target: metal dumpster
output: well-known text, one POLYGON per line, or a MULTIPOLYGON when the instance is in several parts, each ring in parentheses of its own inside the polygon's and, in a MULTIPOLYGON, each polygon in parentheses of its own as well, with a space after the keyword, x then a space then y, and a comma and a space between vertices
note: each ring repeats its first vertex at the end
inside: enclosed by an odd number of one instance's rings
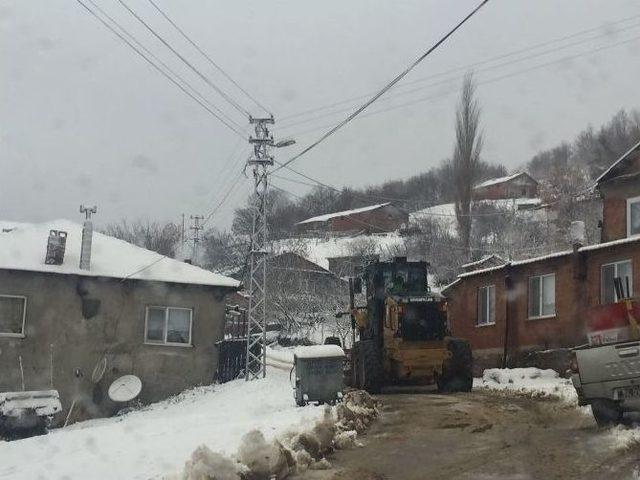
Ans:
POLYGON ((294 352, 295 386, 295 397, 297 405, 302 406, 310 402, 334 403, 342 398, 343 382, 343 367, 345 356, 343 349, 336 345, 318 345, 314 346, 298 347, 294 352))

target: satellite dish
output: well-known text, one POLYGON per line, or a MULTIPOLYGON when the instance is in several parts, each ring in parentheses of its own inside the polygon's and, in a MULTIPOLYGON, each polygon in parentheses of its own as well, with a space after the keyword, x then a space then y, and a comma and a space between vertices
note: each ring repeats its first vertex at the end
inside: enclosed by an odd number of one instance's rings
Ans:
POLYGON ((97 384, 102 378, 106 370, 107 364, 107 358, 103 357, 96 365, 94 368, 91 379, 94 384, 97 384))
POLYGON ((136 398, 140 394, 142 387, 142 382, 136 375, 124 375, 113 382, 108 389, 108 395, 111 400, 115 402, 127 402, 136 398))

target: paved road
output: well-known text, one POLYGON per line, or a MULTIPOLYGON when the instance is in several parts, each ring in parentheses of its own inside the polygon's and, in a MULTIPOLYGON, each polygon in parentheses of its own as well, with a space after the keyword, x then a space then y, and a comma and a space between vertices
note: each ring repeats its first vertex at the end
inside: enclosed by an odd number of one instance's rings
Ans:
MULTIPOLYGON (((599 429, 585 411, 567 406, 557 401, 505 395, 497 392, 479 391, 468 394, 444 395, 430 394, 380 396, 384 404, 382 418, 361 438, 366 447, 336 452, 330 459, 334 470, 307 473, 301 478, 307 480, 428 480, 447 479, 504 480, 555 479, 633 479, 635 466, 640 465, 640 444, 625 449, 620 447, 618 431, 599 429)), ((629 436, 629 432, 622 431, 622 435, 629 436)))

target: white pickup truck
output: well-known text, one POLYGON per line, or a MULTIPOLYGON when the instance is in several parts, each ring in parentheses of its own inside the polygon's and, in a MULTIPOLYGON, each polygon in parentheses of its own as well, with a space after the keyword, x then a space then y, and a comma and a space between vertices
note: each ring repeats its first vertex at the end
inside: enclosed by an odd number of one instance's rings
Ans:
POLYGON ((589 344, 573 349, 573 358, 571 363, 572 381, 578 395, 580 405, 591 405, 593 414, 598 425, 604 426, 619 423, 622 419, 624 412, 640 412, 640 333, 638 322, 640 315, 640 300, 631 298, 628 279, 625 287, 620 279, 616 278, 616 295, 618 302, 593 308, 588 312, 587 325, 589 344))
POLYGON ((578 395, 580 405, 590 404, 596 421, 601 427, 619 423, 625 411, 640 411, 640 341, 624 341, 616 343, 597 346, 585 346, 574 349, 575 358, 572 363, 572 381, 578 395))

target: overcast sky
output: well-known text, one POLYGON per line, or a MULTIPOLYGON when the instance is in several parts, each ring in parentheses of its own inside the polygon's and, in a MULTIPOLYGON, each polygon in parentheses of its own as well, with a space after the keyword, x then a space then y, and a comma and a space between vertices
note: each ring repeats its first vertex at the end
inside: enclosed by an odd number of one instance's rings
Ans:
MULTIPOLYGON (((0 219, 38 221, 61 217, 79 221, 78 204, 98 204, 97 222, 104 223, 125 217, 177 221, 181 213, 207 215, 236 180, 249 148, 245 142, 159 74, 73 0, 0 0, 0 219)), ((636 107, 640 72, 640 4, 634 0, 493 0, 384 99, 370 107, 372 112, 386 110, 355 121, 294 164, 297 169, 335 186, 360 186, 407 177, 436 165, 452 151, 454 110, 461 76, 468 68, 475 68, 486 141, 483 158, 517 169, 537 151, 572 137, 589 123, 597 127, 619 109, 636 107), (519 54, 483 62, 521 49, 519 54)), ((375 0, 273 1, 155 0, 220 66, 276 116, 275 136, 295 136, 297 145, 275 153, 283 161, 317 138, 330 126, 341 120, 356 103, 345 103, 326 111, 316 109, 371 92, 393 78, 479 2, 475 0, 429 0, 399 1, 375 0), (312 113, 286 118, 311 109, 312 113)), ((248 121, 187 68, 135 20, 117 0, 93 0, 244 129, 248 121)), ((210 66, 145 0, 123 0, 222 89, 257 116, 261 110, 210 66)), ((233 208, 244 202, 251 182, 243 176, 208 226, 228 227, 233 208)), ((308 187, 276 178, 276 184, 299 195, 308 187)))

